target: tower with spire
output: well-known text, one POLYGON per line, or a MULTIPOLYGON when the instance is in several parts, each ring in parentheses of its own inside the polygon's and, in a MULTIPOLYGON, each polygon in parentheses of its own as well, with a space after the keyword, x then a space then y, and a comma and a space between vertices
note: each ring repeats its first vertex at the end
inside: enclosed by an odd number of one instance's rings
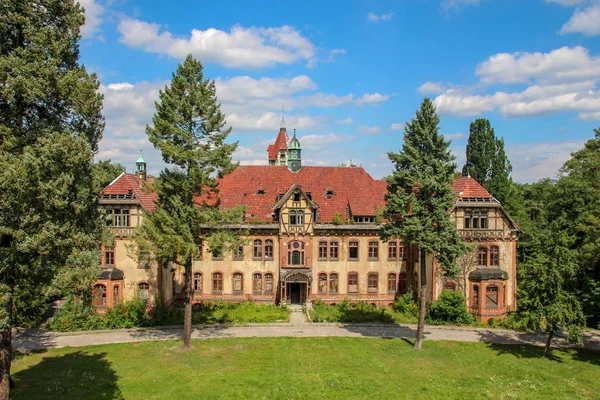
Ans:
POLYGON ((269 165, 280 166, 284 166, 288 165, 288 150, 289 138, 287 134, 286 126, 286 122, 283 113, 280 123, 280 130, 278 134, 277 138, 274 144, 270 144, 267 149, 268 155, 268 161, 269 165))
POLYGON ((144 182, 146 180, 147 176, 146 166, 147 166, 142 154, 142 152, 140 149, 140 154, 137 160, 136 161, 136 166, 135 171, 137 176, 141 178, 144 182))
POLYGON ((296 135, 295 128, 293 137, 290 142, 288 148, 289 155, 288 156, 288 169, 292 172, 296 172, 300 171, 301 167, 301 146, 299 141, 296 135))

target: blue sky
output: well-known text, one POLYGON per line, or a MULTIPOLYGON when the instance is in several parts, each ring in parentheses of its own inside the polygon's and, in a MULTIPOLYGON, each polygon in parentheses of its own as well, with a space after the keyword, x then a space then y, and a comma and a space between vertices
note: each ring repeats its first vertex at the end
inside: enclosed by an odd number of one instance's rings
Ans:
POLYGON ((351 160, 379 179, 392 171, 386 153, 401 149, 404 123, 412 118, 425 95, 433 98, 441 118, 441 132, 451 139, 458 166, 462 167, 470 122, 479 117, 489 118, 498 136, 504 137, 515 181, 528 182, 555 176, 570 152, 580 149, 600 122, 600 0, 433 0, 389 1, 305 1, 297 2, 245 1, 210 2, 190 1, 80 0, 86 11, 86 24, 82 29, 81 62, 99 75, 105 97, 104 110, 107 125, 97 158, 121 162, 130 170, 141 149, 154 175, 164 166, 159 155, 147 140, 143 127, 151 121, 159 89, 165 87, 178 63, 190 52, 204 64, 205 77, 216 80, 218 96, 233 132, 230 139, 240 141, 234 158, 244 164, 267 164, 266 149, 278 132, 283 101, 289 133, 295 128, 303 146, 303 158, 305 165, 336 165, 351 160))

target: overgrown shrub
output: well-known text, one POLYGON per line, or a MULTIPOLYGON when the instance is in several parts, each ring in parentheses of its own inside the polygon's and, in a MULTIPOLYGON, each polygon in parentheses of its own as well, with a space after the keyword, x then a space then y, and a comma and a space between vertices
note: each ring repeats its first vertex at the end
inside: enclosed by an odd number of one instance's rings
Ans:
POLYGON ((103 323, 103 329, 118 329, 138 327, 143 326, 146 322, 146 310, 145 312, 146 305, 141 299, 137 298, 118 303, 115 307, 107 309, 106 314, 100 317, 103 323))
POLYGON ((394 310, 402 314, 407 316, 414 317, 418 316, 418 304, 416 300, 416 297, 413 291, 410 291, 397 298, 394 304, 394 310))
POLYGON ((436 301, 431 306, 427 318, 427 322, 433 324, 455 323, 460 324, 469 324, 473 323, 474 319, 467 309, 466 304, 466 299, 460 292, 452 290, 444 290, 436 301))

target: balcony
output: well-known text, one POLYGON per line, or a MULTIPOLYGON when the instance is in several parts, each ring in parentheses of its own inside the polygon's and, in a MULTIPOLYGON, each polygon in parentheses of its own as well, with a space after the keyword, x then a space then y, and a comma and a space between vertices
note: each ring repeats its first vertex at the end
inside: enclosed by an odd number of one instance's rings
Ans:
POLYGON ((114 233, 116 237, 127 237, 133 234, 135 227, 126 227, 110 226, 109 229, 114 233))
POLYGON ((460 236, 464 239, 471 239, 475 240, 482 239, 506 239, 504 230, 498 229, 459 229, 458 232, 460 236))

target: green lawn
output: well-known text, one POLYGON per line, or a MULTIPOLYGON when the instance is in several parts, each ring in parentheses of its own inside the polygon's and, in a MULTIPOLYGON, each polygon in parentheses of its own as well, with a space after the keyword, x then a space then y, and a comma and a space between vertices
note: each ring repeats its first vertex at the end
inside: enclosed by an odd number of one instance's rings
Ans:
POLYGON ((415 352, 408 340, 369 338, 247 338, 198 340, 193 341, 194 349, 185 353, 175 341, 149 342, 57 349, 43 353, 20 357, 14 362, 12 371, 16 384, 14 399, 264 399, 335 399, 456 398, 531 398, 598 399, 600 395, 600 353, 580 350, 553 350, 553 359, 540 358, 541 349, 527 346, 512 346, 454 342, 425 342, 422 352, 415 352))

